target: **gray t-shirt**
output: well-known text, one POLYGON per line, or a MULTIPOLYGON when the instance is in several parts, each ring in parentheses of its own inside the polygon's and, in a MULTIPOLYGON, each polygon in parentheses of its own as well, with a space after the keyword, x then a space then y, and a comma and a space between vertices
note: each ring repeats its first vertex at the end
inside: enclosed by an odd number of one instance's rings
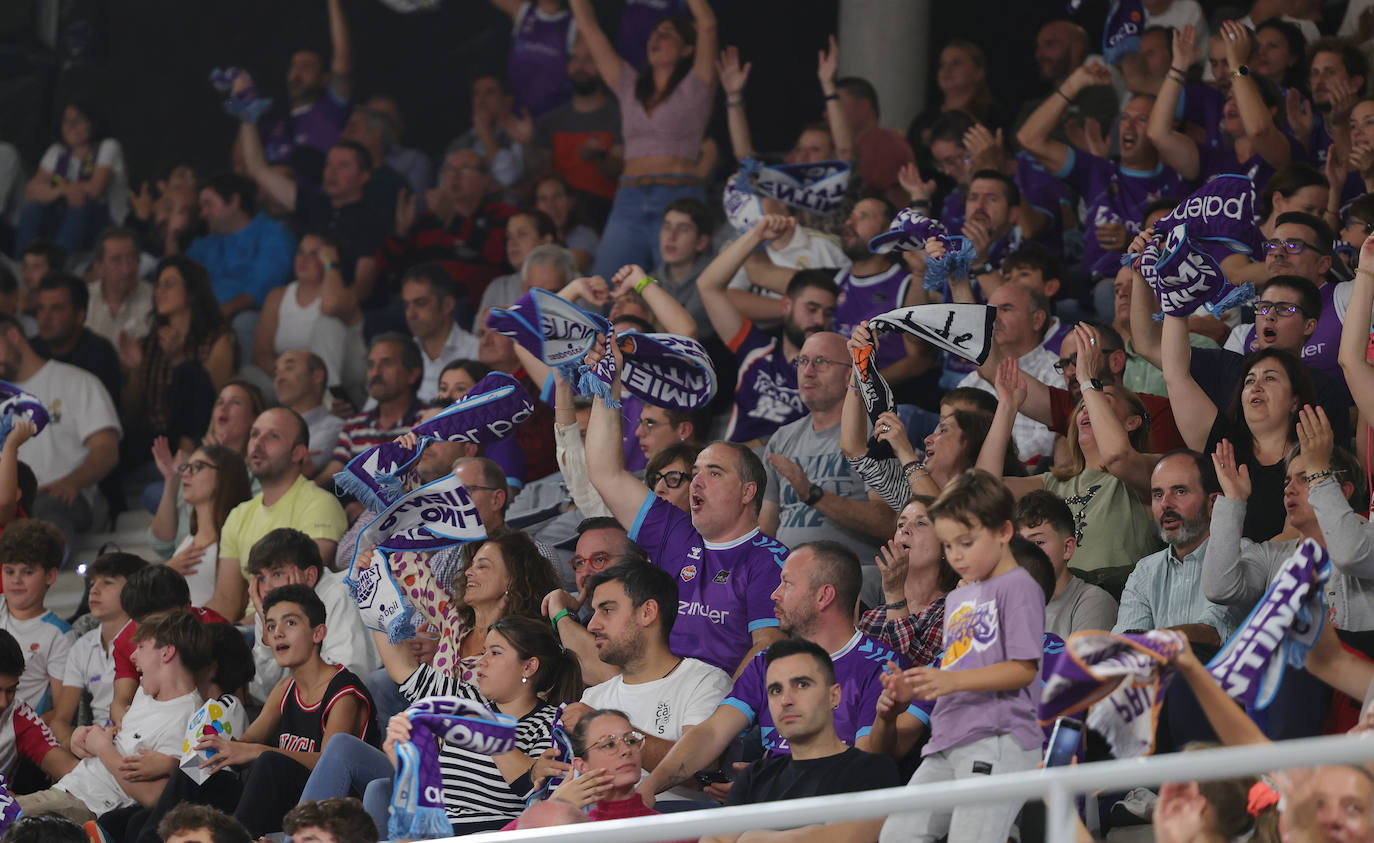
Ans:
POLYGON ((840 448, 840 423, 820 432, 813 431, 811 417, 807 415, 778 429, 768 441, 763 458, 768 480, 764 500, 780 504, 780 520, 775 538, 789 547, 816 540, 837 540, 853 549, 863 564, 872 565, 879 546, 874 537, 838 526, 819 511, 800 500, 797 491, 768 463, 767 454, 776 453, 790 458, 799 464, 805 476, 831 494, 854 500, 868 500, 868 493, 862 477, 852 471, 840 448))
POLYGON ((1108 592, 1077 577, 1071 577, 1064 591, 1054 596, 1046 606, 1046 631, 1066 640, 1072 633, 1084 630, 1097 630, 1110 631, 1116 622, 1118 605, 1108 592))

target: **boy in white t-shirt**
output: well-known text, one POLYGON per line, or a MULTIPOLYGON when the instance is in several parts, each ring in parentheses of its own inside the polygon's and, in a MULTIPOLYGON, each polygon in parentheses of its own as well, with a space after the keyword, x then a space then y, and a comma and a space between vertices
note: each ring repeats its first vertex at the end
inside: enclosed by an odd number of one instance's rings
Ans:
POLYGON ((19 682, 19 697, 51 724, 54 718, 53 703, 59 691, 72 641, 70 626, 45 607, 46 594, 56 581, 59 566, 65 554, 65 540, 59 529, 51 523, 31 518, 17 521, 7 526, 0 535, 0 579, 5 593, 0 598, 0 628, 14 635, 24 654, 26 665, 19 682))
POLYGON ((166 775, 150 781, 133 781, 120 772, 122 760, 146 750, 175 758, 181 754, 188 722, 204 701, 196 687, 195 671, 210 663, 210 638, 203 624, 186 610, 178 609, 145 617, 134 634, 136 645, 133 658, 141 674, 140 687, 120 726, 82 726, 72 736, 73 752, 83 760, 50 789, 17 798, 24 814, 59 814, 82 824, 116 808, 155 802, 166 784, 166 775))
POLYGON ((149 563, 132 553, 110 552, 99 556, 88 568, 85 574, 90 585, 88 603, 92 616, 100 622, 100 626, 82 635, 73 642, 55 701, 52 729, 64 747, 70 749, 73 726, 83 691, 91 691, 92 724, 104 726, 109 722, 114 692, 115 666, 111 643, 132 622, 123 609, 120 594, 127 577, 149 563))

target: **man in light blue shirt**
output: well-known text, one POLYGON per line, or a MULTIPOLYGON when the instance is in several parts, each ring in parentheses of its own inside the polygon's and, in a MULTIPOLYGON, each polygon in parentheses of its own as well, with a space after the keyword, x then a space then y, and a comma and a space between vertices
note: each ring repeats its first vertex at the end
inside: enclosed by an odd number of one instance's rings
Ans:
POLYGON ((1180 631, 1193 643, 1220 646, 1244 618, 1243 608, 1221 606, 1206 599, 1202 585, 1203 562, 1210 533, 1211 511, 1220 489, 1210 458, 1182 449, 1163 456, 1153 470, 1151 480, 1151 509, 1160 536, 1168 547, 1138 561, 1122 592, 1115 633, 1166 628, 1180 631))

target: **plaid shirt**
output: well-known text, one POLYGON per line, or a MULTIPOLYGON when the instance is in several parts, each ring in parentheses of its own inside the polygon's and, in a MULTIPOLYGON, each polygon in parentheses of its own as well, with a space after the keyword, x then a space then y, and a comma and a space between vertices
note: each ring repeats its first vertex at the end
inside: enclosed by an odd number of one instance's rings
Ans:
POLYGON ((931 664, 943 650, 943 632, 945 599, 942 595, 920 612, 896 619, 887 619, 887 609, 883 606, 865 612, 860 619, 859 631, 866 635, 883 641, 908 658, 913 666, 925 666, 931 664))

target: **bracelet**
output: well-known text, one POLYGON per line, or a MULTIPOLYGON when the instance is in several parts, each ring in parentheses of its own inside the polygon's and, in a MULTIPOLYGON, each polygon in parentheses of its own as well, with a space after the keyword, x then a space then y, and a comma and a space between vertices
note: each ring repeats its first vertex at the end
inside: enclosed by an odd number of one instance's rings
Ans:
POLYGON ((834 92, 830 94, 824 95, 823 100, 827 102, 832 101, 838 100, 839 96, 837 92, 834 92))
POLYGON ((903 465, 903 475, 904 479, 909 479, 912 474, 919 471, 929 474, 923 461, 918 460, 914 460, 903 465))
POLYGON ((912 199, 909 204, 909 207, 914 208, 921 208, 928 209, 931 207, 931 203, 929 199, 912 199))
POLYGON ((1181 85, 1186 84, 1186 75, 1181 71, 1171 68, 1166 74, 1166 78, 1177 82, 1181 85))
POLYGON ((736 98, 732 99, 728 98, 727 97, 726 102, 727 107, 738 107, 742 106, 743 102, 742 98, 736 98))
POLYGON ((890 610, 908 608, 908 602, 905 598, 898 601, 885 603, 885 608, 890 610))
POLYGON ((1055 93, 1062 97, 1066 103, 1072 103, 1072 99, 1063 93, 1062 90, 1057 87, 1055 89, 1055 93))
POLYGON ((634 285, 634 291, 639 294, 642 294, 645 288, 651 284, 658 283, 656 279, 646 275, 634 285))
POLYGON ((1334 476, 1334 471, 1330 468, 1311 473, 1306 476, 1306 481, 1309 486, 1317 482, 1334 476))
POLYGON ((551 622, 552 629, 555 636, 558 636, 558 624, 561 619, 571 615, 570 609, 564 608, 559 611, 552 617, 551 622))
POLYGON ((1362 273, 1369 276, 1374 277, 1374 270, 1371 270, 1363 268, 1358 268, 1354 271, 1357 276, 1362 273))

